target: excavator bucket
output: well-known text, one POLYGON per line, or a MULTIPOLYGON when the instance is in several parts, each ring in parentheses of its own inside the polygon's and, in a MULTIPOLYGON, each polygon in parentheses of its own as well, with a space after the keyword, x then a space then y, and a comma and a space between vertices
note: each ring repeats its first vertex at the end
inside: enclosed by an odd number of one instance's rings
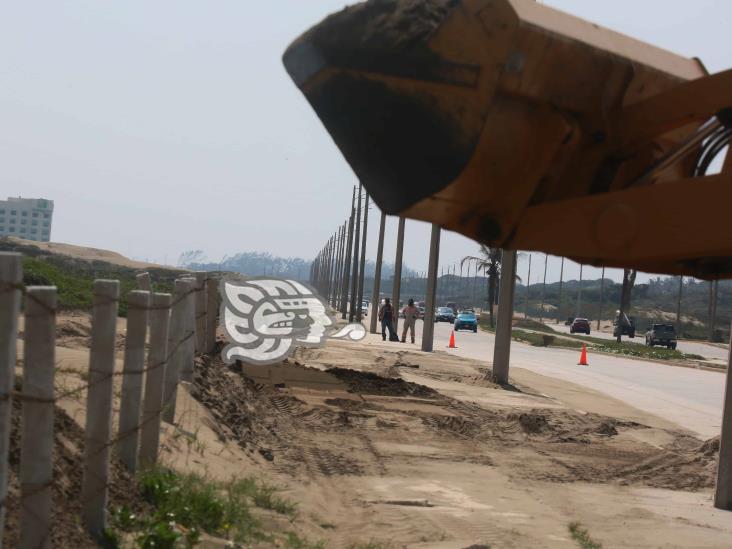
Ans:
POLYGON ((284 65, 377 205, 387 213, 438 224, 491 246, 539 251, 569 257, 582 263, 708 278, 732 276, 732 217, 725 213, 732 200, 732 166, 725 166, 719 174, 705 175, 713 158, 728 143, 732 125, 732 71, 709 76, 699 60, 684 58, 529 0, 371 0, 333 14, 297 39, 284 53, 284 65))

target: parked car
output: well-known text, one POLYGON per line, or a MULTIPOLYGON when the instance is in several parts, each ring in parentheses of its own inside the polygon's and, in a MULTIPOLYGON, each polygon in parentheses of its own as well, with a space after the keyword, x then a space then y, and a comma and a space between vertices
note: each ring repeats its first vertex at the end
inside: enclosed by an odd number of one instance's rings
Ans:
POLYGON ((573 317, 568 317, 564 324, 567 326, 571 326, 575 318, 573 317))
POLYGON ((425 307, 423 306, 419 306, 417 307, 418 311, 418 315, 417 318, 420 319, 424 319, 425 313, 425 307))
POLYGON ((670 349, 676 349, 677 344, 677 340, 674 326, 670 324, 653 324, 647 331, 645 337, 646 341, 646 345, 652 347, 656 345, 664 346, 670 349))
POLYGON ((462 329, 467 329, 471 330, 475 333, 477 332, 478 324, 476 316, 474 312, 462 311, 464 312, 459 313, 457 317, 454 322, 454 330, 458 331, 462 329))
POLYGON ((576 332, 584 333, 588 335, 590 334, 590 323, 588 319, 584 318, 575 318, 570 326, 570 333, 578 333, 576 332))
POLYGON ((631 338, 635 337, 636 328, 635 323, 635 318, 626 316, 624 322, 620 323, 616 320, 614 323, 613 337, 618 337, 618 335, 627 335, 631 338))
POLYGON ((455 316, 453 310, 449 307, 437 307, 435 314, 435 322, 446 322, 453 323, 455 320, 455 316))
POLYGON ((362 316, 368 316, 369 302, 364 300, 362 303, 361 308, 361 312, 362 316))

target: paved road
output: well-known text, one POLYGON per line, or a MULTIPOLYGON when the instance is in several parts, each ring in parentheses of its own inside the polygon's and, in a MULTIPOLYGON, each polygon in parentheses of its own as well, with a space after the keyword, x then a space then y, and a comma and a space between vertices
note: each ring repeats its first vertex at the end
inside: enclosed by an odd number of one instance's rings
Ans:
MULTIPOLYGON (((721 412, 725 378, 723 373, 682 367, 602 354, 590 354, 588 367, 577 366, 579 355, 575 350, 535 347, 512 341, 511 358, 511 367, 521 367, 537 373, 588 387, 623 401, 630 405, 668 420, 697 433, 701 437, 706 438, 720 434, 721 412)), ((460 332, 456 334, 457 349, 447 349, 452 326, 446 323, 437 323, 435 330, 434 348, 457 355, 478 359, 492 360, 494 336, 486 332, 460 332)), ((408 343, 405 348, 420 348, 422 321, 417 322, 417 344, 413 347, 408 343)))
MULTIPOLYGON (((678 341, 677 349, 682 352, 696 354, 717 362, 721 361, 727 363, 729 350, 726 348, 702 342, 683 340, 678 341)), ((592 329, 590 336, 611 340, 615 339, 610 333, 598 331, 594 331, 594 323, 592 329)), ((645 344, 645 333, 638 332, 637 338, 631 339, 624 335, 623 340, 632 343, 645 344)), ((548 323, 546 324, 558 332, 569 333, 569 327, 562 323, 558 324, 548 323)))

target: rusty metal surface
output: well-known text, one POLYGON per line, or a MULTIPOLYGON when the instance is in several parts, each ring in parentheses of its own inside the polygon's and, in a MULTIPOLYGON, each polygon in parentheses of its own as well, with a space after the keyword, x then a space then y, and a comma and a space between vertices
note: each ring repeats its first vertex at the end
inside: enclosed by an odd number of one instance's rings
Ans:
POLYGON ((528 0, 382 0, 358 5, 331 16, 299 38, 285 53, 284 64, 375 201, 386 212, 435 223, 495 247, 545 251, 586 263, 706 277, 732 276, 732 224, 720 208, 732 199, 732 173, 726 168, 720 176, 692 178, 702 139, 693 140, 700 127, 732 101, 732 72, 708 76, 699 61, 685 58, 528 0), (656 249, 647 248, 645 235, 652 230, 669 236, 653 240, 656 249))

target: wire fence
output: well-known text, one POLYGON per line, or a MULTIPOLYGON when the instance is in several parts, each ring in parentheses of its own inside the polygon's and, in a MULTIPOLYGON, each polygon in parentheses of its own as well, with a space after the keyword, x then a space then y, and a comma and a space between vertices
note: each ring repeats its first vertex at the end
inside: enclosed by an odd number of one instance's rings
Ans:
POLYGON ((218 280, 204 271, 176 279, 173 294, 153 292, 149 273, 141 273, 137 278, 138 289, 127 293, 128 309, 123 367, 115 371, 117 324, 120 285, 118 280, 94 280, 88 377, 86 382, 70 389, 55 389, 56 310, 57 289, 49 286, 27 286, 23 284, 21 253, 0 253, 0 549, 7 512, 20 512, 20 547, 51 547, 54 426, 55 405, 66 398, 86 396, 86 418, 81 495, 81 521, 92 536, 100 539, 107 527, 110 458, 113 453, 130 472, 157 464, 160 441, 161 421, 174 424, 177 391, 181 383, 192 380, 196 354, 215 350, 218 306, 218 280), (11 417, 14 399, 21 405, 19 482, 20 486, 20 509, 5 509, 8 488, 11 417), (15 389, 18 326, 23 302, 25 319, 21 390, 15 389), (114 378, 122 378, 116 431, 113 426, 114 378))

